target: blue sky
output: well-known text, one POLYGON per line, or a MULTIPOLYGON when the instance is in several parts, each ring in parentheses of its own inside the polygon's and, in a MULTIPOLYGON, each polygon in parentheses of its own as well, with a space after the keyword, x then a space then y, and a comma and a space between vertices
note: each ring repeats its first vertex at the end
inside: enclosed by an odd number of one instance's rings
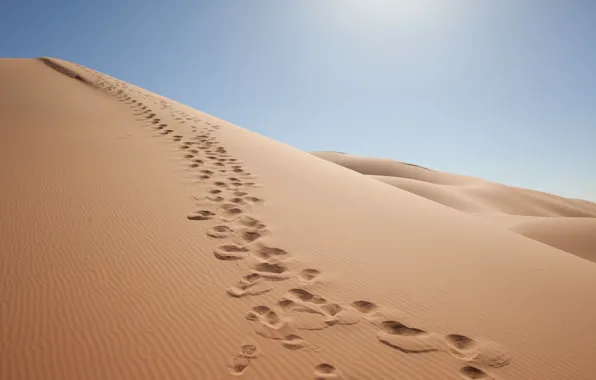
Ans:
POLYGON ((0 4, 0 57, 54 56, 76 62, 151 90, 302 150, 334 150, 360 155, 391 158, 444 171, 476 176, 503 183, 596 201, 596 0, 303 0, 123 1, 107 0, 99 2, 19 0, 0 4))

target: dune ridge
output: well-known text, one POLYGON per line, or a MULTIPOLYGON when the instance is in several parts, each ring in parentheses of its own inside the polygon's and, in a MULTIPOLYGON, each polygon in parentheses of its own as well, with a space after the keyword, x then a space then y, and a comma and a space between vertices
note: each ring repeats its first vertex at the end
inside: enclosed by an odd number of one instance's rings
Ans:
MULTIPOLYGON (((596 303, 591 296, 596 285, 596 269, 583 260, 419 196, 392 187, 86 67, 53 58, 41 60, 0 60, 0 105, 4 119, 0 144, 1 172, 7 186, 0 188, 0 226, 6 238, 0 240, 0 278, 2 325, 0 379, 217 379, 241 377, 248 379, 526 379, 593 378, 596 335, 591 327, 596 313, 596 303)), ((444 176, 435 181, 456 184, 469 179, 444 176)))

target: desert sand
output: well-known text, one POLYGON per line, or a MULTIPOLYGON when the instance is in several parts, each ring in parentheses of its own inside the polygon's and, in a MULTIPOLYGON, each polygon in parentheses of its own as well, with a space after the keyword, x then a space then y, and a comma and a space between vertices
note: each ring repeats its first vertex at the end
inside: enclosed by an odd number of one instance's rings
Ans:
POLYGON ((393 160, 354 156, 337 152, 312 152, 316 156, 353 170, 369 177, 452 208, 498 224, 512 231, 592 261, 596 263, 596 204, 585 200, 571 199, 526 189, 517 188, 475 178, 441 172, 418 166, 393 160))
POLYGON ((593 236, 596 205, 586 201, 573 200, 398 163, 338 154, 303 152, 112 77, 64 60, 46 59, 0 59, 0 175, 0 291, 1 299, 0 379, 284 379, 448 379, 547 380, 596 378, 596 271, 593 236))

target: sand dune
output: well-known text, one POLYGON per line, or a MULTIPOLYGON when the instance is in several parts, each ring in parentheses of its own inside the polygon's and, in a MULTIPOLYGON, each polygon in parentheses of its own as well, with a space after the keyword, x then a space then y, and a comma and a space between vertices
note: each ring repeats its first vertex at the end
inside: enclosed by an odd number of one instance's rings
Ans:
POLYGON ((440 172, 392 160, 361 157, 333 152, 312 152, 316 156, 353 170, 397 188, 404 190, 460 211, 475 215, 499 224, 515 232, 592 261, 596 261, 596 204, 588 201, 566 198, 536 191, 508 186, 479 179, 440 172), (534 217, 519 224, 520 219, 511 216, 523 216, 534 217))
MULTIPOLYGON (((479 222, 478 218, 437 203, 442 198, 475 214, 505 215, 511 195, 524 213, 574 213, 586 220, 594 211, 591 206, 520 190, 513 195, 485 190, 485 181, 405 165, 381 168, 373 174, 437 197, 435 201, 395 188, 96 71, 62 60, 0 60, 0 161, 0 213, 1 379, 259 379, 594 379, 596 335, 592 326, 596 316, 596 265, 505 229, 497 222, 479 222), (535 199, 535 205, 523 206, 525 198, 535 199), (467 189, 460 193, 446 191, 447 187, 467 189)), ((521 223, 519 232, 534 236, 533 226, 521 223)))

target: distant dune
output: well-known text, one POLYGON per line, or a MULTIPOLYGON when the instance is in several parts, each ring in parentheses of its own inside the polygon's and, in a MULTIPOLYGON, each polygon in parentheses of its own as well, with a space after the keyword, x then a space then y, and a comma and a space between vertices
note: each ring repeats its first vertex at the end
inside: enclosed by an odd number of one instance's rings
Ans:
POLYGON ((596 263, 596 204, 588 201, 571 199, 536 191, 508 186, 475 178, 441 172, 393 160, 362 157, 333 152, 313 152, 312 154, 395 187, 412 193, 460 211, 489 220, 528 237, 592 261, 596 263))
MULTIPOLYGON (((164 380, 213 380, 241 378, 251 380, 338 379, 351 380, 527 380, 596 379, 596 296, 596 264, 576 256, 593 260, 595 205, 386 160, 361 158, 337 153, 316 153, 326 161, 95 70, 58 59, 0 59, 0 380, 164 380)), ((197 87, 207 73, 196 72, 197 87)))

